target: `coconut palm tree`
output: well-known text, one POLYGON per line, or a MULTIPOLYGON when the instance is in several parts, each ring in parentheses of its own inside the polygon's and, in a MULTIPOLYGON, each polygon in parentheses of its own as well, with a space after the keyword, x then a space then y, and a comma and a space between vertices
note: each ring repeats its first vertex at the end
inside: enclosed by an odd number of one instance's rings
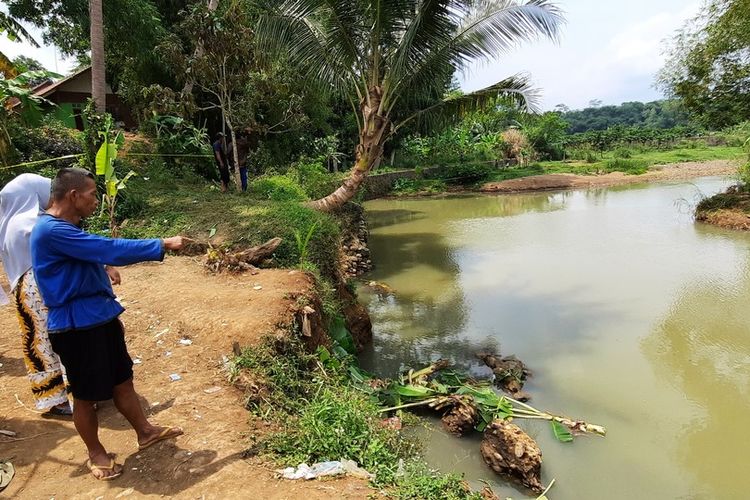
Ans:
POLYGON ((91 58, 92 98, 96 104, 96 109, 99 113, 103 113, 106 108, 106 87, 105 66, 102 0, 89 0, 90 26, 91 58))
POLYGON ((555 40, 563 20, 561 11, 549 0, 267 0, 266 12, 260 16, 256 33, 261 49, 282 55, 309 75, 347 96, 358 119, 359 140, 355 150, 355 163, 348 178, 332 194, 311 203, 313 207, 326 211, 333 210, 352 198, 369 172, 378 165, 382 157, 384 143, 404 126, 417 120, 445 122, 459 117, 464 113, 492 102, 500 96, 506 96, 518 105, 533 109, 536 97, 527 77, 516 75, 481 90, 440 100, 437 104, 419 105, 444 92, 445 76, 464 69, 477 60, 489 61, 523 42, 545 36, 555 40), (403 113, 404 109, 418 109, 411 113, 403 113))

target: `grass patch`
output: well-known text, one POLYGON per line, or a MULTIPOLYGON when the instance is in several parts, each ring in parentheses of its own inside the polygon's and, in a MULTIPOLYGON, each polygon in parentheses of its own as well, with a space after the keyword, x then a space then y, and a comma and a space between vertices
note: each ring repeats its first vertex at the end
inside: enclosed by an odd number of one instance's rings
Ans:
POLYGON ((337 387, 322 383, 315 394, 304 405, 298 417, 288 424, 284 430, 270 435, 266 447, 285 465, 295 466, 303 462, 310 464, 317 462, 344 459, 353 460, 375 475, 377 484, 390 484, 394 482, 400 458, 406 457, 411 447, 409 443, 394 432, 379 425, 378 406, 362 393, 342 385, 337 387))
MULTIPOLYGON (((299 264, 302 249, 296 245, 295 232, 306 235, 315 225, 306 248, 306 259, 312 263, 326 276, 331 276, 337 261, 337 249, 340 236, 340 227, 332 216, 305 207, 298 201, 277 201, 254 198, 246 194, 232 192, 223 194, 214 186, 200 182, 192 183, 173 179, 170 184, 152 183, 141 176, 134 184, 133 189, 128 185, 127 192, 131 192, 133 197, 142 197, 142 207, 138 215, 123 222, 120 235, 126 238, 148 238, 163 237, 178 234, 198 240, 236 248, 258 245, 273 237, 280 237, 284 240, 275 253, 275 263, 282 267, 293 267, 299 264), (216 235, 209 239, 213 228, 216 235)), ((286 183, 279 190, 272 191, 283 198, 288 192, 286 183)), ((94 218, 89 222, 91 229, 104 231, 94 218)))
POLYGON ((649 165, 646 159, 638 159, 615 158, 604 161, 604 171, 608 172, 620 172, 631 175, 639 175, 648 171, 649 165))
POLYGON ((414 179, 402 178, 395 181, 392 194, 399 196, 400 195, 407 196, 411 195, 434 194, 440 193, 445 191, 447 187, 446 183, 442 180, 438 179, 414 179))
POLYGON ((397 487, 393 493, 394 497, 400 500, 457 500, 462 499, 479 500, 483 498, 481 494, 471 491, 461 476, 456 474, 441 474, 437 473, 417 464, 411 464, 407 469, 406 474, 397 480, 397 487))
POLYGON ((750 214, 750 194, 746 193, 729 192, 727 193, 720 193, 710 197, 702 199, 698 204, 696 208, 696 212, 710 212, 718 210, 738 208, 750 214))
POLYGON ((539 162, 525 167, 513 167, 493 172, 490 181, 500 181, 534 175, 562 173, 570 173, 580 175, 596 175, 617 171, 632 175, 639 175, 648 171, 651 166, 662 164, 719 160, 736 160, 744 155, 742 147, 724 146, 701 146, 680 148, 671 150, 661 150, 635 151, 623 148, 607 152, 592 162, 580 160, 552 161, 539 162))
POLYGON ((418 444, 405 438, 401 433, 381 425, 381 415, 376 401, 351 383, 349 374, 352 358, 333 358, 326 350, 325 355, 307 353, 294 332, 282 338, 270 337, 260 345, 246 350, 230 361, 230 378, 246 387, 246 407, 256 415, 275 424, 276 430, 261 438, 261 444, 253 447, 263 449, 270 458, 283 465, 296 466, 303 462, 310 464, 322 461, 345 459, 353 460, 376 476, 373 486, 386 489, 390 497, 404 499, 480 499, 479 495, 472 493, 460 476, 454 474, 444 475, 428 470, 420 457, 418 444))

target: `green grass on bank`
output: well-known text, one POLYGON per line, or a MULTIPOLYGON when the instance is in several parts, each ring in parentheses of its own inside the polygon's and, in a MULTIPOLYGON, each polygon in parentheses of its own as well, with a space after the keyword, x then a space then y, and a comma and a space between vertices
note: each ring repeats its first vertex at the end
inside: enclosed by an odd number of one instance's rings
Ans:
POLYGON ((638 175, 644 173, 652 166, 662 164, 719 160, 734 160, 742 157, 744 153, 742 147, 720 146, 697 146, 697 147, 668 150, 652 150, 643 152, 633 151, 624 158, 618 158, 615 151, 605 152, 603 156, 597 154, 597 161, 593 162, 580 161, 576 160, 539 162, 526 167, 504 169, 498 172, 487 180, 491 181, 498 181, 534 175, 561 173, 571 173, 581 175, 595 175, 618 171, 628 174, 638 175))
MULTIPOLYGON (((311 465, 316 462, 347 459, 353 460, 375 476, 372 485, 385 492, 388 498, 407 500, 480 500, 482 495, 471 491, 458 474, 441 474, 426 467, 417 442, 405 437, 402 432, 383 425, 380 409, 368 394, 352 385, 349 371, 354 359, 332 357, 327 350, 316 353, 306 352, 293 330, 283 341, 276 338, 269 339, 252 349, 247 349, 230 361, 230 378, 252 380, 255 384, 247 391, 245 406, 252 414, 274 423, 274 430, 267 434, 251 436, 250 448, 264 451, 268 458, 283 466, 296 466, 303 462, 311 465)), ((406 424, 417 419, 404 417, 406 424)))
POLYGON ((417 179, 397 179, 392 194, 398 196, 427 195, 445 192, 450 184, 470 187, 490 182, 495 182, 543 174, 570 173, 580 175, 598 175, 614 172, 620 172, 630 175, 639 175, 645 173, 655 165, 688 162, 699 162, 717 160, 735 160, 745 157, 744 148, 729 146, 709 146, 693 143, 686 147, 669 150, 640 150, 636 148, 621 148, 601 154, 589 152, 587 160, 544 161, 522 166, 503 168, 495 168, 487 163, 467 163, 459 166, 445 167, 431 178, 417 179))
MULTIPOLYGON (((260 244, 274 237, 281 237, 283 241, 275 253, 275 263, 282 267, 292 267, 300 264, 300 252, 295 237, 295 231, 303 236, 315 225, 307 250, 307 258, 326 276, 333 275, 333 267, 336 263, 340 233, 339 223, 334 217, 308 208, 295 199, 280 201, 263 199, 256 193, 221 193, 217 184, 196 177, 180 178, 165 170, 161 163, 153 161, 148 164, 133 165, 139 175, 131 179, 126 189, 122 191, 117 212, 121 223, 120 236, 127 238, 153 238, 180 235, 217 246, 244 248, 260 244)), ((87 221, 91 230, 106 234, 107 218, 103 216, 87 221)))

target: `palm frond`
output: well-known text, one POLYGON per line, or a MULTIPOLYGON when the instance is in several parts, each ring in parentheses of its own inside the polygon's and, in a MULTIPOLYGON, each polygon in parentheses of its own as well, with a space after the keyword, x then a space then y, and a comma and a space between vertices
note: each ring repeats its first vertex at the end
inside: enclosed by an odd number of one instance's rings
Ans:
POLYGON ((18 21, 6 13, 0 12, 0 33, 4 33, 9 40, 14 41, 21 39, 36 48, 40 47, 36 41, 18 21))
POLYGON ((357 39, 359 19, 350 3, 342 0, 288 0, 278 4, 272 0, 266 0, 264 12, 260 15, 256 27, 256 36, 260 50, 272 55, 282 56, 297 66, 304 72, 322 82, 338 89, 348 86, 362 74, 363 66, 357 39))
POLYGON ((407 25, 406 20, 413 6, 413 0, 373 0, 367 4, 367 19, 371 20, 370 46, 369 50, 372 57, 370 81, 377 79, 379 83, 392 50, 401 34, 405 32, 407 25))
POLYGON ((416 120, 420 126, 426 126, 430 128, 438 128, 457 122, 467 114, 486 107, 500 101, 504 104, 518 107, 527 111, 537 111, 540 94, 532 85, 528 75, 519 74, 505 79, 491 86, 466 94, 449 97, 438 103, 410 115, 395 125, 392 132, 394 134, 402 127, 416 120))
MULTIPOLYGON (((473 8, 464 14, 452 32, 447 37, 445 31, 455 17, 438 25, 440 29, 431 28, 426 36, 434 46, 420 57, 416 55, 407 57, 409 63, 405 65, 394 64, 386 78, 392 82, 392 98, 389 103, 389 110, 395 106, 398 96, 415 94, 425 82, 432 81, 446 66, 460 71, 466 69, 471 62, 491 59, 515 47, 522 42, 529 41, 542 36, 555 40, 563 20, 561 11, 548 0, 530 0, 523 2, 516 0, 479 0, 473 3, 473 8)), ((406 39, 403 46, 399 47, 399 52, 414 51, 427 44, 423 43, 418 45, 416 37, 410 41, 406 39)), ((426 25, 421 30, 428 30, 426 25)))
POLYGON ((414 5, 415 9, 407 21, 407 25, 400 37, 391 59, 388 75, 385 79, 388 85, 395 83, 396 77, 408 72, 408 68, 423 63, 425 58, 434 48, 444 45, 451 38, 458 26, 459 19, 455 17, 456 11, 450 8, 453 2, 449 0, 426 0, 414 5))

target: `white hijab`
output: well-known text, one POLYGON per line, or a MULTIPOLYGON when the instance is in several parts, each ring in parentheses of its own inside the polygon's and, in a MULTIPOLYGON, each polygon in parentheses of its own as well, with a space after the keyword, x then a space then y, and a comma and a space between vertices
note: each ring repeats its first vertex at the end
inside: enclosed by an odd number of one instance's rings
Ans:
MULTIPOLYGON (((20 174, 8 183, 0 192, 0 258, 13 291, 22 275, 31 268, 30 239, 30 234, 38 217, 49 205, 51 183, 50 179, 34 174, 20 174)), ((0 286, 0 304, 8 304, 8 299, 4 290, 0 286)))

